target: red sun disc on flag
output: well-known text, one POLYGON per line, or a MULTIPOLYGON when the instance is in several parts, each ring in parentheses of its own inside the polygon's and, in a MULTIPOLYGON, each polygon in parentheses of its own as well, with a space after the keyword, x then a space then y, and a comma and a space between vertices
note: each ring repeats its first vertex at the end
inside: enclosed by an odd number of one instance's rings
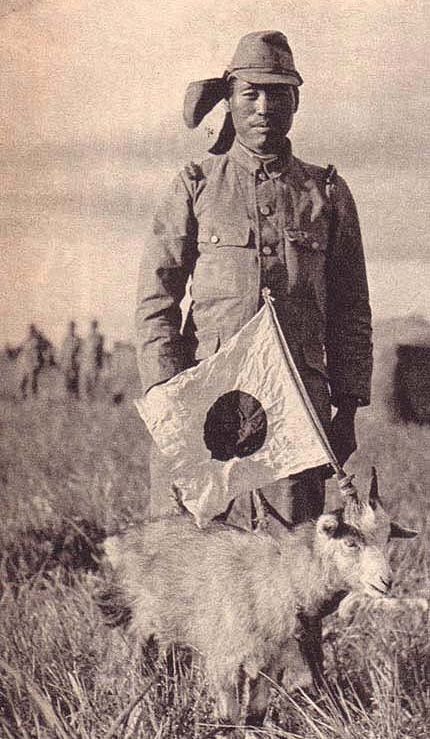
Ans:
POLYGON ((213 458, 220 461, 226 461, 235 457, 243 458, 251 455, 263 446, 267 432, 267 419, 266 414, 260 402, 253 396, 243 391, 233 390, 220 396, 208 411, 204 425, 204 441, 213 458))

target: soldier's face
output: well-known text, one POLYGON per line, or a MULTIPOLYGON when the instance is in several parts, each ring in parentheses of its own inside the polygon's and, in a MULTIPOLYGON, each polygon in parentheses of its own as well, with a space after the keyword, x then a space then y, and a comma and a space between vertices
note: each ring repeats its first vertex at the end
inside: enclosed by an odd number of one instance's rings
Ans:
POLYGON ((293 92, 290 85, 258 85, 234 78, 230 96, 227 102, 227 109, 231 112, 234 126, 239 141, 256 153, 266 154, 277 153, 283 148, 285 138, 292 125, 295 108, 293 92))

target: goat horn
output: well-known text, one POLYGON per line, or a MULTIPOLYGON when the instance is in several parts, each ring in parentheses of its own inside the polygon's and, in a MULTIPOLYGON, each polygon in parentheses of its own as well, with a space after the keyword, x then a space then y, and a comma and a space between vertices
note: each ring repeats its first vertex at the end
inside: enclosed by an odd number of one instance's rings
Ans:
POLYGON ((269 524, 269 505, 267 500, 259 489, 254 489, 251 494, 251 501, 253 524, 253 528, 258 531, 262 531, 267 529, 269 524))
POLYGON ((373 501, 375 501, 379 499, 378 488, 378 480, 376 468, 375 466, 372 466, 371 475, 371 485, 369 495, 369 501, 375 500, 373 501))
POLYGON ((341 494, 344 500, 344 518, 345 522, 356 525, 359 518, 362 512, 362 504, 358 496, 357 490, 351 481, 354 479, 354 475, 345 475, 345 472, 343 477, 338 478, 338 482, 341 494))

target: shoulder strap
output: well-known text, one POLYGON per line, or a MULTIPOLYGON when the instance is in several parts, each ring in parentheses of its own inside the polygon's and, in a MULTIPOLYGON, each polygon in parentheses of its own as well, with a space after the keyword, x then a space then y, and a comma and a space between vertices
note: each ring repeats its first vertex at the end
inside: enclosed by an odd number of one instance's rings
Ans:
POLYGON ((334 165, 329 164, 325 171, 325 193, 328 200, 330 200, 333 192, 336 186, 337 176, 337 171, 334 165))
POLYGON ((206 176, 201 165, 192 161, 185 165, 182 171, 182 176, 187 189, 191 197, 194 207, 197 194, 200 188, 199 187, 202 183, 205 184, 206 180, 206 176))

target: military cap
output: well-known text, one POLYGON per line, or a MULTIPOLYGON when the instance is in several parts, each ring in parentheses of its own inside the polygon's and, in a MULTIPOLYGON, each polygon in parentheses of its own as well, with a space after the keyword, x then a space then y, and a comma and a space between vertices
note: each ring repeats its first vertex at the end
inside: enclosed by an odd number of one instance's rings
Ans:
POLYGON ((303 81, 295 67, 292 53, 286 36, 278 31, 260 31, 250 33, 241 38, 231 62, 225 71, 222 77, 203 80, 193 82, 188 85, 185 97, 183 114, 186 125, 190 128, 195 128, 201 121, 226 94, 227 90, 227 81, 232 77, 237 77, 251 83, 260 84, 287 84, 297 86, 301 85, 303 81))
POLYGON ((253 32, 246 35, 240 40, 231 63, 227 69, 228 77, 234 76, 251 83, 260 84, 287 84, 299 86, 303 81, 295 67, 292 53, 286 37, 283 33, 276 31, 265 31, 261 32, 253 32))

